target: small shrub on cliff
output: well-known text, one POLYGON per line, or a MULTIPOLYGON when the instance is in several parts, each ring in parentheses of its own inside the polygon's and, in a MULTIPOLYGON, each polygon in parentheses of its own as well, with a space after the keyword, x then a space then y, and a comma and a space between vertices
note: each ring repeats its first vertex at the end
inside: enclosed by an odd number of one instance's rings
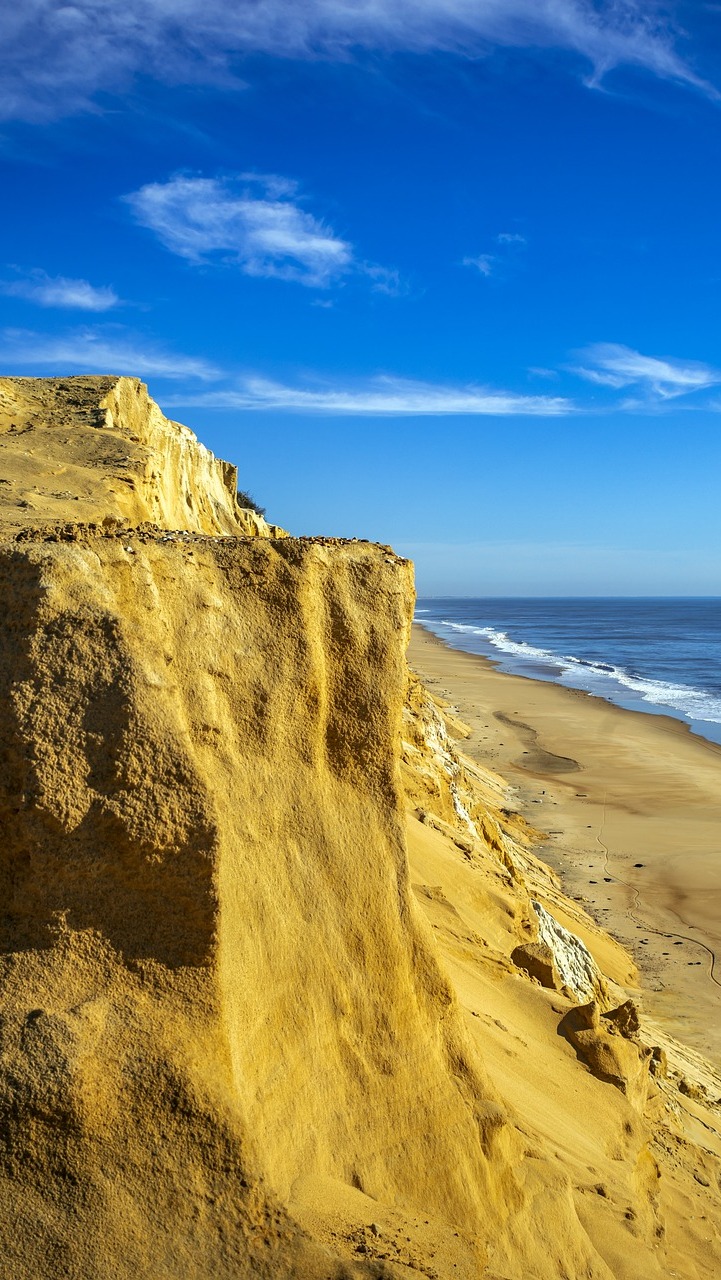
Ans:
POLYGON ((238 490, 237 495, 237 500, 238 504, 241 508, 253 510, 259 517, 264 517, 266 513, 266 509, 258 504, 251 495, 246 492, 238 490))

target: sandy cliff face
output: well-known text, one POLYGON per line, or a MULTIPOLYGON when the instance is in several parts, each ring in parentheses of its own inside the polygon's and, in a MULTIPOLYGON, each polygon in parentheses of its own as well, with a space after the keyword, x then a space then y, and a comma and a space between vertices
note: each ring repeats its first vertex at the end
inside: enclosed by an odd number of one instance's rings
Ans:
POLYGON ((189 428, 166 419, 142 382, 130 377, 0 378, 0 519, 6 528, 27 528, 41 523, 98 522, 113 516, 135 526, 146 521, 166 529, 190 530, 203 533, 278 536, 280 531, 250 510, 237 507, 237 467, 213 457, 189 428))
POLYGON ((123 536, 38 544, 5 543, 0 558, 3 598, 14 601, 0 634, 4 718, 1 727, 3 855, 1 1120, 5 1248, 17 1276, 52 1276, 61 1257, 89 1276, 92 1256, 102 1256, 105 1275, 284 1274, 294 1237, 278 1216, 297 1179, 319 1175, 455 1225, 477 1257, 478 1204, 513 1196, 513 1179, 503 1152, 504 1116, 484 1078, 410 895, 405 857, 396 745, 405 685, 404 650, 411 600, 410 566, 381 548, 281 541, 123 536), (37 1213, 35 1229, 17 1232, 11 1223, 18 1206, 37 1213))
MULTIPOLYGON (((166 419, 133 379, 14 380, 4 451, 11 480, 0 542, 0 1274, 14 1280, 632 1280, 678 1270, 679 1248, 663 1236, 691 1208, 701 1216, 690 1168, 718 1180, 718 1165, 682 1130, 661 1123, 664 1082, 616 985, 634 980, 628 959, 564 893, 533 850, 537 834, 516 813, 505 781, 459 753, 463 727, 412 678, 404 661, 413 598, 412 567, 385 547, 271 536, 234 509, 235 474, 166 419), (649 1146, 652 1124, 683 1174, 680 1210, 659 1196, 659 1165, 649 1146), (83 522, 69 520, 71 497, 52 498, 59 466, 83 522)), ((679 1274, 711 1277, 719 1252, 679 1274)))

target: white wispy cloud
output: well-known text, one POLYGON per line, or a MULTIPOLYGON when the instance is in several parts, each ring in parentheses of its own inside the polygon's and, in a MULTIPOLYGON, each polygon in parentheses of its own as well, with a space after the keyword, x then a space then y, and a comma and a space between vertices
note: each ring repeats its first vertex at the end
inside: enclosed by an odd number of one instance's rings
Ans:
POLYGON ((482 276, 487 277, 498 274, 504 275, 510 267, 517 263, 519 254, 525 247, 527 243, 526 238, 519 233, 502 232, 494 236, 494 242, 499 248, 498 253, 483 253, 476 255, 468 255, 462 259, 462 265, 477 270, 482 276))
POLYGON ((295 184, 274 176, 241 175, 235 180, 177 175, 165 182, 151 183, 124 197, 138 223, 152 230, 168 250, 195 264, 219 258, 236 265, 247 275, 291 280, 312 287, 326 287, 348 272, 354 265, 353 247, 298 204, 295 184))
POLYGON ((251 276, 282 279, 315 288, 327 288, 351 274, 366 279, 372 291, 397 297, 405 289, 397 270, 357 258, 353 246, 334 232, 332 228, 302 207, 297 183, 278 175, 244 173, 222 178, 176 175, 163 182, 150 183, 123 198, 138 223, 153 231, 167 249, 195 265, 211 261, 230 263, 251 276))
POLYGON ((20 273, 17 279, 0 281, 0 293, 24 299, 46 308, 74 309, 95 312, 104 312, 120 304, 120 299, 110 286, 95 286, 86 280, 59 276, 53 278, 40 268, 24 273, 20 273))
POLYGON ((97 92, 124 90, 136 75, 149 75, 166 83, 230 83, 239 55, 258 52, 291 58, 348 58, 358 48, 382 51, 451 52, 466 58, 483 55, 497 46, 560 49, 575 53, 591 67, 589 83, 598 83, 609 70, 622 64, 640 67, 661 78, 679 81, 717 96, 678 50, 679 34, 668 20, 668 7, 658 0, 467 0, 304 0, 241 1, 231 6, 224 0, 185 0, 179 5, 160 0, 79 0, 63 5, 54 0, 24 0, 23 5, 4 5, 0 14, 0 43, 3 49, 3 76, 0 85, 0 116, 41 119, 88 107, 97 92))
POLYGON ((371 289, 374 292, 385 294, 392 297, 396 297, 407 292, 407 284, 403 280, 398 270, 393 268, 388 268, 368 262, 361 262, 356 264, 357 271, 369 280, 371 289))
POLYGON ((475 256, 467 256, 462 259, 462 265, 476 269, 482 275, 486 277, 490 276, 493 272, 495 260, 494 256, 489 254, 483 254, 475 256))
POLYGON ((628 347, 617 344, 594 344, 579 353, 580 363, 574 367, 574 372, 591 382, 616 389, 637 388, 659 399, 669 399, 721 384, 721 371, 699 362, 646 356, 628 347))
POLYGON ((183 406, 245 410, 267 410, 376 416, 420 415, 513 416, 557 416, 574 411, 571 402, 561 397, 522 395, 474 385, 457 385, 437 384, 389 376, 379 376, 354 385, 320 383, 306 386, 285 384, 257 376, 248 376, 232 388, 172 397, 166 404, 183 406))
POLYGON ((0 365, 11 372, 30 368, 72 370, 136 376, 145 375, 174 379, 189 378, 214 382, 220 375, 220 371, 204 359, 170 352, 135 335, 110 330, 84 329, 64 334, 50 335, 15 329, 5 329, 0 335, 0 365))

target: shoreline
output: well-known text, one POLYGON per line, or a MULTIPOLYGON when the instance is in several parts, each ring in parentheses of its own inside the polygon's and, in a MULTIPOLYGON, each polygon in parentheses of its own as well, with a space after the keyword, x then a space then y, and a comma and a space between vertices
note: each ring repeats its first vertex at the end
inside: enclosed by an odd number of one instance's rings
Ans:
POLYGON ((502 774, 515 789, 518 810, 547 836, 535 850, 561 877, 566 893, 578 900, 598 923, 629 950, 641 974, 644 1012, 663 1030, 721 1063, 721 748, 674 717, 623 708, 589 692, 499 670, 492 659, 454 648, 415 621, 407 659, 431 690, 454 705, 472 732, 459 749, 502 774))
POLYGON ((495 658, 491 655, 476 653, 470 650, 458 648, 439 635, 422 621, 414 617, 413 625, 421 628, 440 643, 455 652, 463 652, 489 665, 500 674, 507 675, 520 680, 527 680, 535 683, 548 684, 584 698, 589 698, 613 707, 625 714, 648 716, 652 716, 668 723, 670 729, 674 726, 682 732, 702 741, 721 754, 721 743, 694 729, 693 724, 705 723, 698 720, 692 721, 682 714, 675 715, 670 711, 661 709, 660 704, 649 702, 648 709, 640 706, 626 707, 609 697, 570 685, 563 684, 561 681, 515 671, 504 671, 502 657, 495 658))

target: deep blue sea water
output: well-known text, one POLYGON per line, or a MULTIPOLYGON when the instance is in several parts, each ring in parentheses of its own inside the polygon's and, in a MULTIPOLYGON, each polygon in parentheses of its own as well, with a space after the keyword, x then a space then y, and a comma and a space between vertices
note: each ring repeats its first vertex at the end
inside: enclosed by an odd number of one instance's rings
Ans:
POLYGON ((552 598, 419 599, 415 618, 452 647, 491 658, 501 670, 581 689, 626 708, 677 717, 699 735, 721 744, 721 598, 552 598))

